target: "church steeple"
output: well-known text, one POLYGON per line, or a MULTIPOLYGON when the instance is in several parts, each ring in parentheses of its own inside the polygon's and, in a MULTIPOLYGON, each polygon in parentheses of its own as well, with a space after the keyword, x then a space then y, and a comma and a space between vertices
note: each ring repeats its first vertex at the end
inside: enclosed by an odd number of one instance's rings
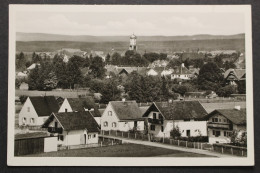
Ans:
POLYGON ((129 50, 132 50, 136 51, 137 49, 136 42, 137 38, 136 34, 135 36, 134 33, 130 36, 130 43, 129 50))

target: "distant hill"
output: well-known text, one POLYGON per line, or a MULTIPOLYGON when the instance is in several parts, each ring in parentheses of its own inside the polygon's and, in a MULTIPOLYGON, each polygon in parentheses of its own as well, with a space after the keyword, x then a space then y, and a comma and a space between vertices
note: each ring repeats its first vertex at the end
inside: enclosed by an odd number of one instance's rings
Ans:
MULTIPOLYGON (((16 41, 25 41, 23 42, 30 41, 60 41, 81 42, 94 42, 98 43, 103 42, 128 42, 129 40, 129 36, 99 36, 79 35, 74 36, 70 35, 46 34, 42 33, 25 33, 17 32, 16 35, 16 41)), ((161 42, 168 41, 176 41, 195 40, 204 40, 235 39, 243 39, 245 38, 245 34, 228 35, 214 35, 200 34, 202 35, 182 36, 137 36, 139 42, 148 41, 157 41, 161 42)))

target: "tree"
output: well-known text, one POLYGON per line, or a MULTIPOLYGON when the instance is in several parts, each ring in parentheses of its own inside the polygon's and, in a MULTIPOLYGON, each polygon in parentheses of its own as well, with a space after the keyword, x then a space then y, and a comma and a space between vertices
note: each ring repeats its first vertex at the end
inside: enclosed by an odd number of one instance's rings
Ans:
POLYGON ((109 53, 108 53, 105 58, 105 60, 106 64, 110 64, 111 60, 111 57, 109 53))
POLYGON ((198 83, 199 89, 204 90, 211 90, 216 92, 219 88, 223 85, 224 81, 221 71, 217 65, 213 62, 208 62, 208 63, 202 66, 199 72, 198 79, 198 83))
POLYGON ((173 128, 170 133, 170 136, 174 138, 175 139, 179 139, 177 138, 181 137, 181 133, 178 126, 177 126, 173 128))
POLYGON ((219 88, 216 93, 219 97, 228 97, 232 94, 235 93, 236 89, 235 87, 231 85, 227 85, 227 86, 219 88))
POLYGON ((105 85, 104 81, 99 79, 93 79, 89 81, 90 92, 91 91, 97 93, 101 93, 102 92, 105 85))
POLYGON ((26 60, 25 56, 23 52, 20 52, 20 54, 16 54, 16 68, 19 69, 23 70, 26 69, 26 65, 24 64, 26 64, 26 60))
POLYGON ((79 67, 83 67, 85 65, 86 61, 86 59, 80 56, 74 55, 68 60, 70 61, 74 64, 75 64, 79 67))
POLYGON ((24 104, 28 97, 29 96, 21 95, 19 98, 20 102, 23 104, 24 104))
POLYGON ((47 77, 44 81, 44 90, 51 90, 55 88, 56 88, 58 81, 56 76, 54 72, 50 72, 48 75, 48 79, 47 77))
POLYGON ((94 57, 89 68, 91 72, 89 73, 92 75, 96 78, 103 78, 105 74, 105 63, 104 63, 102 58, 98 56, 97 56, 95 57, 94 57))
POLYGON ((224 66, 225 70, 227 70, 231 68, 234 68, 232 69, 236 68, 236 66, 233 62, 229 61, 225 61, 224 66))
POLYGON ((30 73, 28 77, 28 82, 29 90, 34 90, 38 89, 39 83, 39 77, 40 73, 39 72, 39 68, 37 64, 36 66, 30 73))
POLYGON ((111 58, 111 64, 114 65, 121 65, 121 55, 117 52, 113 53, 113 54, 111 58))
POLYGON ((114 80, 112 79, 110 80, 105 84, 103 90, 102 88, 101 95, 102 95, 101 98, 100 102, 102 103, 106 103, 106 104, 110 101, 112 101, 119 100, 121 95, 121 93, 119 89, 117 87, 118 83, 114 80))
POLYGON ((219 68, 222 68, 223 66, 223 64, 222 55, 217 55, 214 59, 214 61, 219 68))
POLYGON ((176 66, 180 66, 182 62, 178 59, 173 59, 171 60, 170 60, 167 66, 169 68, 174 68, 176 66))
POLYGON ((202 58, 198 58, 200 59, 195 59, 193 60, 193 64, 195 68, 201 68, 204 64, 204 62, 202 58))
POLYGON ((82 83, 83 77, 80 69, 77 62, 73 61, 69 61, 67 65, 66 78, 69 85, 70 90, 71 89, 74 89, 74 85, 77 84, 78 84, 82 83))
POLYGON ((242 81, 238 81, 237 84, 237 89, 239 94, 246 94, 246 81, 244 80, 240 80, 242 81))

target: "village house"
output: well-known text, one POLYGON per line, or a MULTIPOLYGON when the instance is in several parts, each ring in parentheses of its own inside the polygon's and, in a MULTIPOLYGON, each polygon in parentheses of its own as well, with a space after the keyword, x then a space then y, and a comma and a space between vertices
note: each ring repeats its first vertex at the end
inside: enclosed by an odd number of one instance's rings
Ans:
POLYGON ((101 115, 92 97, 86 97, 82 98, 65 98, 58 112, 76 112, 89 111, 94 117, 94 118, 99 125, 100 123, 100 121, 101 115))
POLYGON ((224 74, 224 79, 231 85, 238 85, 236 84, 240 81, 245 81, 246 79, 246 73, 245 69, 228 69, 224 74))
POLYGON ((182 137, 197 136, 207 136, 207 122, 203 119, 207 114, 206 110, 202 106, 199 101, 175 101, 171 102, 154 102, 147 110, 143 115, 143 118, 145 118, 145 128, 151 137, 161 137, 170 138, 170 133, 174 128, 177 129, 178 127, 182 137))
POLYGON ((240 132, 245 132, 246 130, 246 109, 241 109, 240 106, 236 106, 235 108, 231 109, 217 109, 208 114, 205 118, 208 122, 208 131, 209 143, 230 143, 231 141, 231 135, 234 130, 240 132))
POLYGON ((192 74, 184 65, 184 63, 182 63, 181 66, 174 68, 174 70, 171 75, 171 78, 172 80, 175 79, 190 80, 191 76, 192 78, 192 74))
POLYGON ((104 111, 101 117, 101 130, 106 130, 104 131, 113 130, 124 131, 126 132, 132 130, 144 131, 144 122, 142 119, 142 113, 137 104, 136 101, 126 101, 122 100, 124 101, 110 101, 108 105, 104 111))
POLYGON ((86 112, 68 112, 56 113, 52 113, 49 117, 44 123, 42 127, 48 129, 48 132, 53 134, 53 135, 58 137, 58 145, 66 146, 75 145, 93 144, 97 144, 98 143, 98 139, 99 127, 94 118, 90 113, 91 112, 84 111, 86 112))
POLYGON ((165 67, 155 67, 150 69, 149 69, 146 74, 149 76, 154 76, 161 75, 161 74, 165 69, 165 67))
POLYGON ((32 126, 41 126, 49 116, 52 112, 57 113, 59 109, 59 105, 54 96, 38 96, 34 97, 28 97, 25 102, 19 114, 19 126, 25 125, 32 126))

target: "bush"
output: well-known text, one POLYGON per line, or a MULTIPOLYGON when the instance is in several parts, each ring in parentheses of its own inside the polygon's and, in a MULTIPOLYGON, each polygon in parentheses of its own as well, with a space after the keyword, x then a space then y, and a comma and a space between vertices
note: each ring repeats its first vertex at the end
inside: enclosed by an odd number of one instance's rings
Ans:
POLYGON ((176 128, 172 128, 174 129, 170 132, 170 136, 174 138, 175 139, 177 139, 181 137, 181 133, 178 126, 174 127, 176 128))
POLYGON ((24 104, 28 96, 22 95, 19 97, 20 102, 23 104, 24 104))

